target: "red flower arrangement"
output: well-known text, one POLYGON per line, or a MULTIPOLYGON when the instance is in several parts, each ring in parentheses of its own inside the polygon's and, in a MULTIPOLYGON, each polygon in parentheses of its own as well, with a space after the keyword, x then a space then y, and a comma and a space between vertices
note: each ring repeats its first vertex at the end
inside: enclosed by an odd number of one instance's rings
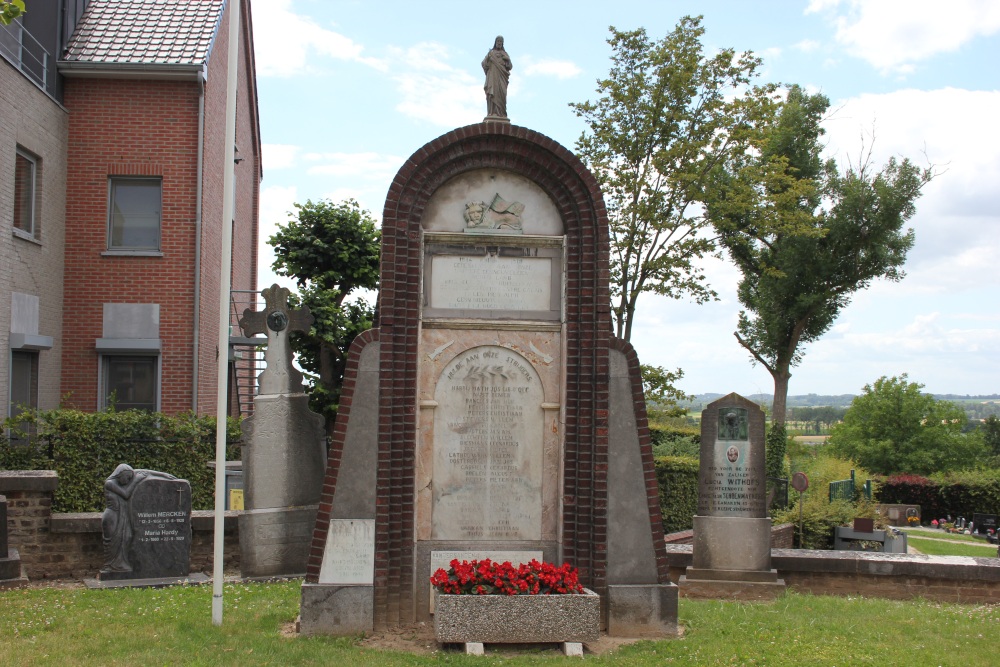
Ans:
POLYGON ((558 567, 549 563, 541 563, 536 560, 515 567, 510 562, 496 563, 489 559, 466 561, 451 560, 449 570, 439 568, 430 579, 431 584, 444 594, 461 595, 542 595, 583 593, 584 589, 579 581, 577 569, 567 564, 558 567))

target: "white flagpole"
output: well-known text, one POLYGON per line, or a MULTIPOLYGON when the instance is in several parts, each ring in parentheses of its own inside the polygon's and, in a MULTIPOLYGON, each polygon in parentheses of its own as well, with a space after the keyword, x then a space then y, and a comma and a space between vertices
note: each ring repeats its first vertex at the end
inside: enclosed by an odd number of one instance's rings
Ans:
POLYGON ((229 307, 231 286, 233 206, 234 202, 236 106, 240 21, 240 0, 229 0, 229 35, 226 121, 224 139, 225 156, 223 164, 224 174, 222 234, 220 277, 220 311, 217 357, 218 361, 215 490, 213 592, 212 607, 212 624, 221 627, 223 614, 225 471, 226 450, 229 338, 229 307))

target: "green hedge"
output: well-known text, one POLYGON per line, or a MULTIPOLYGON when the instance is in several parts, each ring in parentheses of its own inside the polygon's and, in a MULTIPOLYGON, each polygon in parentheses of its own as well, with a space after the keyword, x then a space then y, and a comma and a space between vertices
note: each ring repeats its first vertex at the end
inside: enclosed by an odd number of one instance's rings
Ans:
MULTIPOLYGON (((24 414, 7 427, 22 427, 26 424, 34 431, 30 446, 11 445, 5 438, 0 443, 0 469, 57 470, 59 481, 53 503, 53 512, 78 512, 101 511, 105 504, 103 486, 105 480, 119 464, 126 463, 135 468, 151 469, 172 474, 191 483, 193 509, 212 509, 214 505, 214 471, 207 463, 215 460, 215 417, 175 416, 133 410, 90 413, 66 409, 33 413, 25 423, 24 414)), ((227 427, 227 460, 240 459, 240 428, 237 420, 229 420, 227 427)))
POLYGON ((660 506, 663 518, 664 533, 669 533, 692 529, 693 525, 693 517, 696 513, 698 500, 698 480, 699 464, 698 459, 691 457, 680 457, 664 456, 655 458, 655 467, 659 491, 660 506))
POLYGON ((696 427, 685 424, 675 424, 668 421, 650 425, 649 427, 654 456, 661 457, 667 456, 678 457, 689 457, 698 458, 700 450, 700 430, 696 427))
POLYGON ((950 515, 954 517, 963 516, 969 520, 974 513, 1000 514, 1000 470, 969 470, 933 475, 929 478, 911 475, 900 475, 887 478, 877 485, 876 497, 879 502, 890 504, 917 504, 921 506, 921 515, 924 523, 950 515))

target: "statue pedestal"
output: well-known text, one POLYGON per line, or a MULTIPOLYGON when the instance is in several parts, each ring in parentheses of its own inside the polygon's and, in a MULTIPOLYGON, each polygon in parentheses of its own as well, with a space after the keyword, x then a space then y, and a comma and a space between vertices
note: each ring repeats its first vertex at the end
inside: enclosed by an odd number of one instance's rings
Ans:
POLYGON ((483 120, 484 123, 501 123, 510 125, 510 121, 509 117, 504 116, 500 116, 488 115, 483 120))

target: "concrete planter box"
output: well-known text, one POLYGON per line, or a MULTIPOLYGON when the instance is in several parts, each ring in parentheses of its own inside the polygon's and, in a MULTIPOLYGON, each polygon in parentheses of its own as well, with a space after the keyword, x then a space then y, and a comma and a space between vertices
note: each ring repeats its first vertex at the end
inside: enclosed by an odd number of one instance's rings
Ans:
POLYGON ((583 643, 596 641, 600 635, 600 596, 586 588, 585 593, 568 595, 437 595, 434 615, 435 635, 438 642, 445 643, 549 643, 566 642, 583 643))

